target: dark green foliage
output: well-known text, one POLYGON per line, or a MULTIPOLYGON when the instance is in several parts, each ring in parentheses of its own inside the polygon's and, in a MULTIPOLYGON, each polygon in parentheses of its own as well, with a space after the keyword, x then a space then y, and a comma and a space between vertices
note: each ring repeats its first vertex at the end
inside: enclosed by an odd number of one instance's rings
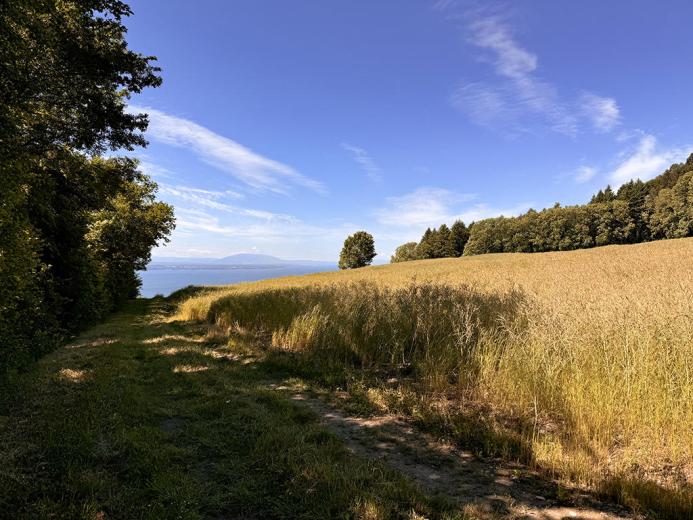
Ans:
MULTIPOLYGON (((161 82, 151 59, 128 50, 122 18, 131 14, 127 5, 117 0, 54 1, 50 0, 18 0, 0 3, 0 224, 0 380, 9 369, 23 365, 50 349, 64 335, 100 318, 123 298, 124 286, 109 282, 112 278, 134 277, 134 270, 148 254, 149 249, 171 229, 172 208, 153 202, 154 185, 138 172, 133 161, 98 159, 95 155, 107 149, 132 148, 146 143, 141 133, 147 126, 146 115, 126 113, 125 105, 130 95, 161 82), (115 260, 119 255, 104 257, 96 253, 90 230, 98 220, 97 213, 116 207, 117 199, 124 196, 150 210, 131 213, 149 233, 131 235, 148 251, 123 251, 124 263, 115 260), (126 276, 116 265, 129 265, 130 274, 126 276)), ((118 206, 115 211, 122 218, 126 208, 118 206)))
POLYGON ((430 228, 427 228, 422 237, 417 247, 417 256, 423 259, 434 258, 435 252, 435 230, 431 230, 430 228))
POLYGON ((372 261, 376 254, 374 246, 374 241, 372 235, 364 231, 358 231, 346 239, 342 250, 340 254, 339 265, 339 269, 350 269, 362 267, 369 265, 372 261))
POLYGON ((127 147, 144 144, 143 136, 135 131, 146 128, 146 116, 126 113, 123 109, 129 95, 161 83, 157 68, 152 65, 153 58, 142 56, 128 49, 124 37, 126 29, 121 20, 130 14, 129 6, 118 0, 69 0, 58 2, 51 0, 13 0, 0 6, 0 76, 0 125, 3 134, 10 134, 14 144, 40 152, 56 143, 62 143, 78 149, 93 150, 127 147))
POLYGON ((609 202, 613 201, 616 197, 610 185, 607 185, 606 190, 601 190, 596 194, 591 199, 590 203, 602 203, 609 202))
POLYGON ((419 259, 416 242, 408 242, 398 247, 395 252, 391 257, 390 263, 394 263, 415 260, 419 259))
POLYGON ((693 155, 684 163, 673 165, 661 175, 647 182, 631 181, 622 185, 616 193, 609 187, 597 193, 587 205, 562 207, 558 205, 540 212, 531 210, 523 215, 513 218, 502 217, 483 220, 474 225, 464 252, 465 255, 506 252, 535 252, 568 250, 615 244, 637 243, 653 239, 693 237, 693 190, 691 179, 693 175, 693 155))
POLYGON ((456 254, 455 241, 450 230, 446 224, 442 224, 437 231, 436 237, 437 253, 438 257, 448 257, 459 256, 456 254))
POLYGON ((422 238, 417 249, 418 256, 425 259, 451 257, 455 255, 455 242, 450 230, 447 225, 443 224, 437 229, 427 229, 422 238))
POLYGON ((456 220, 451 228, 451 238, 453 246, 454 252, 454 256, 461 256, 463 253, 467 242, 469 238, 469 230, 461 220, 456 220))
POLYGON ((137 296, 141 282, 136 274, 136 270, 143 270, 150 261, 152 247, 163 241, 168 241, 168 237, 174 226, 173 210, 169 205, 155 200, 156 184, 133 168, 137 165, 130 161, 112 161, 115 168, 124 167, 130 172, 132 180, 127 181, 117 195, 109 199, 104 208, 92 214, 88 242, 93 255, 103 273, 103 283, 111 304, 117 307, 129 298, 137 296))
POLYGON ((428 228, 424 233, 419 243, 412 242, 406 243, 398 247, 395 253, 391 258, 391 263, 413 260, 454 257, 458 257, 462 255, 469 237, 469 230, 462 221, 457 220, 450 229, 446 224, 442 224, 438 229, 434 229, 428 228))
POLYGON ((672 188, 664 188, 652 200, 650 206, 650 212, 648 216, 648 224, 652 237, 656 239, 663 238, 679 238, 693 236, 693 164, 691 170, 680 177, 672 188))
POLYGON ((647 189, 648 195, 655 195, 665 188, 673 188, 676 184, 681 176, 690 171, 693 171, 693 154, 692 152, 684 163, 678 163, 674 164, 662 174, 645 183, 647 189))

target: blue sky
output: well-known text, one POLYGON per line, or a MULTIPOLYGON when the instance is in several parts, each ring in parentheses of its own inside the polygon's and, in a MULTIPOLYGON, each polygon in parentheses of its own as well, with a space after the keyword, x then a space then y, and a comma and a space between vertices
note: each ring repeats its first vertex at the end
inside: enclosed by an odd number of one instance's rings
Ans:
POLYGON ((374 235, 380 261, 387 260, 398 244, 418 239, 427 226, 519 213, 560 203, 584 203, 597 189, 635 178, 648 179, 693 151, 691 100, 693 42, 689 28, 693 5, 686 1, 571 2, 523 1, 502 3, 458 1, 257 0, 215 1, 132 0, 134 16, 127 21, 130 47, 158 57, 165 83, 132 99, 130 109, 150 113, 149 148, 135 152, 160 185, 160 198, 175 205, 178 224, 170 245, 155 250, 155 256, 218 257, 239 252, 259 252, 292 259, 335 259, 347 234, 364 228, 374 235))

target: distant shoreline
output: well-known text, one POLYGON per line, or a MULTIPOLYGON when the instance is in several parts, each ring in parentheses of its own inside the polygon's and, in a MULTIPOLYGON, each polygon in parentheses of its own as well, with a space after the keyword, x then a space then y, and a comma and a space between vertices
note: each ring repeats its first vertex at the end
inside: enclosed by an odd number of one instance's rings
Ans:
POLYGON ((147 266, 146 271, 159 270, 224 270, 247 269, 277 269, 294 267, 300 267, 304 266, 310 268, 321 267, 337 269, 337 265, 328 263, 312 265, 294 264, 258 264, 254 265, 244 264, 181 264, 152 262, 147 266))

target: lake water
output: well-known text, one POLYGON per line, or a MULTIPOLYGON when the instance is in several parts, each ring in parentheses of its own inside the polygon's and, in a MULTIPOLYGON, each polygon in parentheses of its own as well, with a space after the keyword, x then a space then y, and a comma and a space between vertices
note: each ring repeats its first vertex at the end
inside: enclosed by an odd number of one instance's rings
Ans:
POLYGON ((294 275, 300 275, 333 270, 337 268, 326 265, 322 266, 276 265, 264 266, 245 266, 223 266, 173 267, 155 266, 139 273, 143 283, 140 292, 142 297, 152 297, 158 294, 166 296, 175 291, 189 285, 224 285, 247 281, 252 281, 294 275))

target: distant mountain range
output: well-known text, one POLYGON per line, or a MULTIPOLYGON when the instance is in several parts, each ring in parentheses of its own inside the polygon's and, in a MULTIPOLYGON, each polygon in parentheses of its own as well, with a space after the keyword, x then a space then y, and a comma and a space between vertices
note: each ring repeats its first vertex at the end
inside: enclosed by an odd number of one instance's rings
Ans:
POLYGON ((308 260, 289 260, 262 254, 239 253, 221 258, 199 258, 177 257, 153 257, 150 266, 154 267, 163 265, 174 266, 324 266, 329 266, 336 267, 336 262, 308 260))

